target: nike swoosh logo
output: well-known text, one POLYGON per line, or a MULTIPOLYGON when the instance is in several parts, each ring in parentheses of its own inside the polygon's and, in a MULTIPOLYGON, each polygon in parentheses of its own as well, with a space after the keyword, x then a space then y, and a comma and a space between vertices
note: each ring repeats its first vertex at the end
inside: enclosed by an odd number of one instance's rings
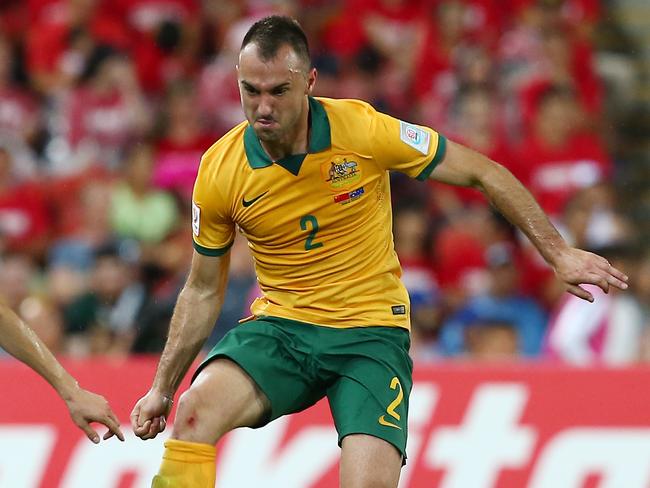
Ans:
POLYGON ((386 426, 392 427, 397 429, 401 430, 403 429, 399 426, 386 420, 385 421, 384 415, 381 415, 378 419, 379 424, 386 426))
POLYGON ((258 200, 268 193, 269 189, 261 194, 254 198, 250 200, 246 200, 243 196, 242 199, 242 204, 244 207, 248 207, 252 205, 258 200))

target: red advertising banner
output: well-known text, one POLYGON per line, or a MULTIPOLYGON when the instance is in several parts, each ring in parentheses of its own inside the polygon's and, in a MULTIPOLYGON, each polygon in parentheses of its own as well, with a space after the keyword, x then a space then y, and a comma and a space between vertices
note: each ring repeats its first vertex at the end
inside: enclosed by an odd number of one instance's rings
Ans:
MULTIPOLYGON (((400 488, 650 488, 650 368, 626 369, 571 369, 547 365, 455 365, 418 366, 411 401, 408 462, 402 473, 400 488)), ((70 422, 64 404, 41 378, 21 364, 11 360, 0 363, 0 488, 148 488, 159 464, 167 432, 155 440, 142 441, 131 434, 127 419, 134 402, 149 388, 157 360, 148 358, 117 361, 66 362, 66 366, 82 385, 107 397, 122 422, 128 439, 123 443, 113 439, 95 446, 70 422)), ((322 402, 302 414, 280 419, 260 430, 238 429, 220 443, 217 462, 217 488, 337 488, 339 449, 326 402, 322 402)))

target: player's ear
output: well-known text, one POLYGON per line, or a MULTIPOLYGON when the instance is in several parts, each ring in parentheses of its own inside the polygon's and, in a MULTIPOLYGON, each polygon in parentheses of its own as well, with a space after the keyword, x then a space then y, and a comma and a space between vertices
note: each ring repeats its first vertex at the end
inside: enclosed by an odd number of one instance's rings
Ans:
POLYGON ((317 72, 316 68, 311 68, 311 69, 308 74, 307 81, 307 90, 306 94, 310 95, 312 93, 317 77, 317 72))

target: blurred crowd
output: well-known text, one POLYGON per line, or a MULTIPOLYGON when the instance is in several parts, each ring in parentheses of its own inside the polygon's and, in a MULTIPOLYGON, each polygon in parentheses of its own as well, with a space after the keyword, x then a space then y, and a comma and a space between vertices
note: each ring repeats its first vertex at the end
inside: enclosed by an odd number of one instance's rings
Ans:
MULTIPOLYGON (((631 291, 598 293, 593 305, 563 293, 551 271, 526 241, 476 191, 414 181, 392 174, 395 242, 412 302, 414 360, 434 361, 448 358, 558 360, 579 364, 619 364, 650 360, 650 250, 629 206, 629 141, 619 128, 634 109, 637 77, 624 37, 611 22, 605 1, 592 0, 5 0, 0 3, 0 299, 19 313, 57 354, 84 356, 161 352, 169 320, 192 255, 189 213, 192 186, 202 152, 244 117, 240 107, 235 68, 240 42, 250 24, 264 15, 279 13, 297 17, 307 32, 318 77, 315 95, 365 99, 386 113, 430 127, 505 164, 528 187, 571 244, 601 253, 631 276, 631 291)), ((244 315, 258 288, 246 242, 238 237, 234 246, 225 306, 206 347, 210 347, 244 315)), ((639 201, 650 200, 650 187, 635 185, 639 201)))

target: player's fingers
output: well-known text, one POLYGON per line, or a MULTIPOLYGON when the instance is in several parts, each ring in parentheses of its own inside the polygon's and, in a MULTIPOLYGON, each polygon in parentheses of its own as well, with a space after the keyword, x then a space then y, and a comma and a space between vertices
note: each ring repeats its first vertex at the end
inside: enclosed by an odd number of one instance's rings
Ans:
POLYGON ((111 429, 112 433, 116 435, 121 441, 125 441, 124 435, 121 430, 121 426, 120 422, 113 412, 111 410, 109 413, 109 417, 113 422, 117 429, 115 429, 117 430, 111 429))
POLYGON ((594 272, 590 272, 585 275, 580 279, 578 283, 574 283, 574 285, 585 284, 592 284, 597 286, 602 289, 605 293, 609 293, 609 283, 605 277, 598 273, 594 272))
POLYGON ((153 419, 153 414, 145 408, 140 407, 138 410, 135 423, 136 424, 135 432, 137 427, 140 427, 140 432, 144 432, 148 431, 150 424, 153 419), (148 421, 149 423, 145 429, 145 425, 148 421))
POLYGON ((593 297, 590 293, 579 286, 577 285, 568 285, 567 287, 567 291, 572 294, 582 299, 586 300, 590 302, 593 302, 593 297))
POLYGON ((93 443, 98 444, 100 440, 100 438, 96 431, 91 427, 89 423, 84 421, 85 422, 79 423, 78 424, 78 425, 84 432, 87 436, 93 443))
POLYGON ((152 439, 160 432, 160 417, 155 417, 152 421, 149 428, 147 433, 141 438, 145 440, 152 439))
POLYGON ((148 421, 152 420, 152 416, 150 412, 146 409, 144 408, 140 408, 138 414, 137 420, 137 424, 141 426, 147 421, 148 421))
POLYGON ((627 282, 629 278, 625 273, 611 265, 607 260, 603 260, 599 267, 604 270, 607 274, 609 283, 614 286, 621 289, 627 289, 628 285, 627 282))
POLYGON ((151 424, 151 420, 146 420, 143 425, 136 425, 133 430, 136 435, 141 438, 145 438, 143 437, 149 432, 151 424))
POLYGON ((629 286, 627 282, 627 276, 623 275, 625 279, 621 279, 621 278, 613 274, 610 274, 607 278, 607 280, 611 286, 613 286, 622 290, 626 290, 629 286))
POLYGON ((608 279, 604 277, 598 276, 598 277, 594 279, 595 284, 601 288, 605 293, 609 293, 610 283, 609 285, 608 279))
POLYGON ((151 429, 155 428, 154 432, 155 432, 153 436, 155 437, 156 435, 164 430, 165 426, 165 420, 164 416, 159 416, 161 417, 157 417, 157 421, 153 427, 151 429))
POLYGON ((154 418, 148 423, 148 427, 141 437, 143 440, 147 440, 151 439, 156 436, 155 435, 155 427, 156 419, 154 418))
POLYGON ((150 428, 150 433, 152 434, 152 438, 153 437, 163 430, 161 428, 161 417, 155 417, 150 428))
POLYGON ((136 404, 132 411, 130 415, 130 419, 132 428, 135 432, 136 427, 138 427, 138 420, 140 411, 140 407, 139 404, 136 404))
POLYGON ((101 420, 101 423, 105 425, 109 429, 110 435, 104 437, 104 439, 108 439, 114 434, 122 441, 124 441, 124 436, 120 429, 119 422, 113 416, 109 414, 105 418, 101 420))

